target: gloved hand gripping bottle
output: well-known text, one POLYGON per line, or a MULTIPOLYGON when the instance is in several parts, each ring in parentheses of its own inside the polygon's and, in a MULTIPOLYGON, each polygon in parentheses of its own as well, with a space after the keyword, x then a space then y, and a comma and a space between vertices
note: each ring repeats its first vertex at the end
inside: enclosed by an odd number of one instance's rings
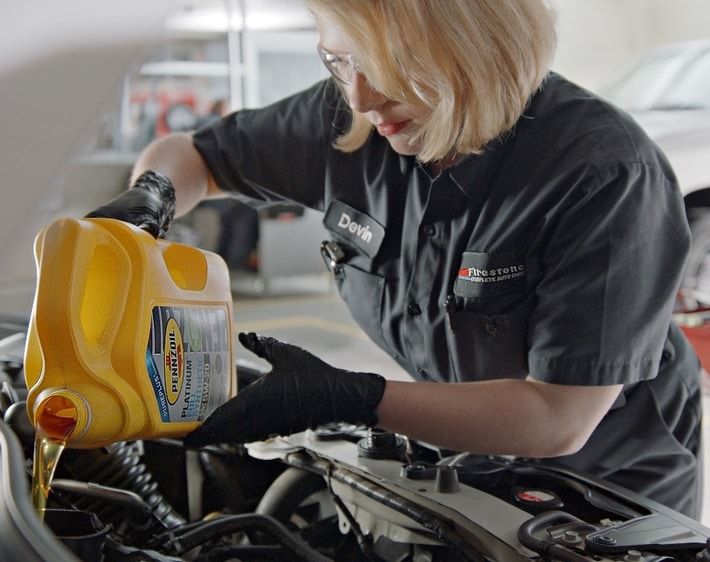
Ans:
POLYGON ((25 378, 28 389, 27 408, 36 428, 74 448, 93 448, 122 440, 179 437, 196 428, 213 410, 237 393, 232 340, 232 300, 227 266, 217 254, 159 239, 133 225, 115 219, 95 218, 56 220, 37 235, 35 246, 38 278, 25 355, 25 378))

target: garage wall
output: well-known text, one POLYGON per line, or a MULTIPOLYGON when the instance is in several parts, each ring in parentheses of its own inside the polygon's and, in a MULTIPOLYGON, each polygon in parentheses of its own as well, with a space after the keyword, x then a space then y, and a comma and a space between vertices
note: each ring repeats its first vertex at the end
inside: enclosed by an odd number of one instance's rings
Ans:
POLYGON ((651 0, 658 17, 653 20, 650 32, 651 39, 665 42, 688 39, 710 38, 710 2, 706 0, 651 0))
POLYGON ((559 43, 554 68, 572 80, 592 89, 608 80, 625 62, 655 46, 671 42, 710 37, 710 0, 550 0, 557 10, 559 43))

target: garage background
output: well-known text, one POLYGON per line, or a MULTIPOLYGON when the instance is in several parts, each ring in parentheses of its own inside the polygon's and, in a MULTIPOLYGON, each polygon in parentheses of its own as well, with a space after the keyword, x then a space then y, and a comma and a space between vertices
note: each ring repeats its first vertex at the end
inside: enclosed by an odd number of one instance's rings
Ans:
MULTIPOLYGON (((13 87, 0 92, 0 162, 6 193, 11 193, 0 212, 0 312, 21 316, 29 315, 34 287, 33 237, 42 226, 60 216, 80 216, 122 189, 140 143, 134 144, 141 111, 150 106, 142 95, 175 94, 166 102, 191 107, 203 115, 212 101, 227 98, 232 108, 264 103, 307 86, 323 72, 315 52, 312 26, 300 0, 214 0, 169 2, 125 0, 118 6, 101 6, 88 0, 65 0, 61 19, 38 8, 37 3, 3 3, 0 7, 0 20, 15 23, 0 36, 0 47, 5 55, 0 70, 12 78, 13 87), (34 56, 31 49, 56 42, 57 57, 35 59, 32 73, 13 71, 12 62, 34 56), (91 44, 91 33, 108 33, 117 45, 110 52, 82 50, 82 42, 91 44), (284 73, 284 67, 295 65, 299 72, 284 73), (181 97, 188 89, 194 97, 181 97)), ((307 216, 260 217, 262 269, 254 275, 235 274, 235 313, 237 330, 256 330, 300 344, 338 366, 379 371, 393 378, 407 378, 391 360, 374 347, 352 322, 321 272, 316 247, 309 262, 313 267, 297 279, 281 271, 264 271, 264 264, 287 239, 318 238, 318 219, 307 216), (274 240, 271 251, 266 241, 274 240)), ((703 0, 557 0, 559 43, 554 69, 595 91, 631 60, 656 46, 683 40, 710 38, 710 2, 703 0)), ((214 246, 217 228, 208 211, 189 219, 185 232, 205 247, 214 246)), ((703 521, 710 524, 708 500, 703 521)), ((190 122, 186 111, 180 116, 190 122)))

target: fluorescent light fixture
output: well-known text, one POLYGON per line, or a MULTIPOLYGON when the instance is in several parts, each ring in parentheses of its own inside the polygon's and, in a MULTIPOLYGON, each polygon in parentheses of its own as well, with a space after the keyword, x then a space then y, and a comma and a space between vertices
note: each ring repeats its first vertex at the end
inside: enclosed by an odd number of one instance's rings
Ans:
POLYGON ((186 6, 180 11, 173 14, 167 20, 167 29, 175 31, 212 32, 225 32, 231 29, 238 31, 243 29, 256 30, 274 30, 302 28, 313 28, 313 23, 304 6, 299 2, 285 8, 281 5, 264 3, 246 9, 246 22, 243 21, 241 11, 236 8, 230 16, 226 8, 210 6, 199 7, 194 5, 186 6))

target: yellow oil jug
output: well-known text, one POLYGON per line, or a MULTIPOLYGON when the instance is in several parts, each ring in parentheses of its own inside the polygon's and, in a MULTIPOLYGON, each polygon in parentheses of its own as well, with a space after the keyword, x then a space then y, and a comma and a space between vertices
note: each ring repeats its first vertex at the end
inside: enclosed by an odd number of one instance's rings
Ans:
POLYGON ((122 440, 180 437, 198 426, 215 409, 237 392, 232 340, 232 299, 227 266, 218 255, 193 247, 158 239, 131 224, 111 219, 60 219, 47 226, 36 237, 34 249, 38 276, 25 353, 25 379, 28 389, 27 408, 35 427, 51 437, 65 441, 68 447, 91 448, 122 440))

